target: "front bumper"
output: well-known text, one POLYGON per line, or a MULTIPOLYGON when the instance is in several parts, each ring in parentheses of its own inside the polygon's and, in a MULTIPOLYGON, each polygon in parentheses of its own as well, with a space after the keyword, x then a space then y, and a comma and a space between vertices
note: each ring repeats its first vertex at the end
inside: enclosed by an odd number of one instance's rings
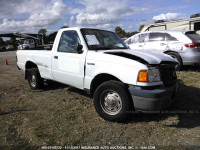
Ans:
POLYGON ((177 92, 177 84, 175 84, 169 87, 161 87, 153 90, 149 90, 139 89, 132 86, 129 86, 129 90, 132 97, 133 102, 134 106, 135 109, 140 110, 148 111, 161 110, 169 106, 169 105, 175 101, 175 96, 177 92))

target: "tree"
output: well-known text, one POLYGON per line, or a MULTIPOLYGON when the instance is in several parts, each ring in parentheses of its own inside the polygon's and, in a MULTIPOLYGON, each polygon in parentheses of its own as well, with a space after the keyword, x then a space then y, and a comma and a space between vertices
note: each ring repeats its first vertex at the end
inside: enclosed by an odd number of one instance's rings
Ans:
POLYGON ((0 46, 6 45, 5 44, 4 40, 0 37, 0 46))
POLYGON ((46 35, 47 30, 45 29, 40 29, 38 32, 38 34, 46 35))
POLYGON ((123 37, 125 37, 126 32, 123 30, 122 29, 120 26, 118 26, 115 28, 115 32, 122 38, 123 37))
POLYGON ((11 44, 15 43, 16 39, 15 37, 10 37, 10 42, 11 44))
POLYGON ((121 38, 125 37, 129 37, 133 35, 139 33, 137 31, 131 32, 125 32, 121 27, 117 26, 115 29, 115 31, 121 38))
POLYGON ((70 27, 66 25, 65 25, 60 28, 61 29, 70 27))
POLYGON ((10 40, 6 40, 5 43, 6 46, 11 45, 10 40))
POLYGON ((10 44, 13 45, 14 48, 16 48, 16 38, 14 37, 10 37, 10 44))
POLYGON ((45 42, 46 44, 46 34, 47 30, 43 28, 39 30, 38 33, 38 34, 42 34, 41 41, 42 41, 42 45, 44 45, 45 42))
POLYGON ((140 25, 139 30, 140 32, 144 26, 145 25, 140 25))

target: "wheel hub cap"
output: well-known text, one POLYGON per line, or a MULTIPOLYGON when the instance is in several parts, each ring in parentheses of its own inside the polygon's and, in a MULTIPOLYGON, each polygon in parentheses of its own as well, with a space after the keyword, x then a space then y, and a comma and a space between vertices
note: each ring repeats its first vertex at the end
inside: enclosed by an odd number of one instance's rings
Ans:
POLYGON ((101 106, 106 113, 110 115, 116 115, 121 110, 122 106, 122 102, 120 97, 116 92, 112 91, 107 91, 109 92, 106 92, 104 96, 101 100, 101 106))
POLYGON ((32 75, 31 78, 31 84, 34 88, 36 85, 36 79, 34 75, 32 75))
POLYGON ((105 99, 105 104, 110 107, 115 107, 117 104, 117 99, 115 97, 108 95, 105 99))

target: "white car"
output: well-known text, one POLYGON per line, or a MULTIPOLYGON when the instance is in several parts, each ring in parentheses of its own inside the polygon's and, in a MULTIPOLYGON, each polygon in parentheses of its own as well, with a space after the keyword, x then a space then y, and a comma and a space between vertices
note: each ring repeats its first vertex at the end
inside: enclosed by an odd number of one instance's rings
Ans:
POLYGON ((147 54, 141 51, 136 51, 128 49, 124 42, 120 39, 118 35, 112 32, 98 29, 80 28, 65 28, 59 30, 57 34, 51 51, 43 50, 17 50, 17 56, 18 60, 17 64, 19 68, 25 72, 25 78, 27 79, 30 86, 34 90, 42 87, 44 83, 43 79, 52 80, 69 85, 87 91, 93 96, 95 109, 104 120, 115 121, 123 121, 133 109, 144 110, 159 110, 165 108, 172 102, 173 102, 176 94, 177 86, 176 87, 177 79, 175 70, 175 66, 177 63, 173 58, 167 55, 150 52, 147 54))
POLYGON ((153 51, 162 52, 172 56, 172 57, 176 59, 179 63, 176 67, 177 71, 178 70, 180 69, 182 65, 191 65, 200 63, 200 35, 198 34, 194 31, 168 31, 164 30, 166 31, 151 31, 147 32, 139 33, 125 40, 125 43, 132 49, 153 51))

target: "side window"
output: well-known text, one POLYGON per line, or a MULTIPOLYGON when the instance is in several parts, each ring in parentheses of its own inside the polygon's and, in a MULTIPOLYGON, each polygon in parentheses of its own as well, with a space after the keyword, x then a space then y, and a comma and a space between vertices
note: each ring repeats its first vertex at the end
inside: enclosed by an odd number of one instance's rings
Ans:
POLYGON ((193 41, 200 41, 200 35, 194 32, 193 33, 189 32, 188 31, 185 35, 191 39, 193 41))
POLYGON ((144 42, 147 35, 148 34, 142 34, 140 35, 139 36, 139 43, 143 43, 144 42))
POLYGON ((165 34, 161 33, 150 33, 149 36, 149 42, 160 41, 165 41, 165 34))
POLYGON ((128 44, 133 44, 138 42, 138 36, 134 36, 136 37, 133 37, 126 41, 127 44, 130 45, 128 44))
POLYGON ((79 42, 80 44, 80 40, 78 35, 76 31, 64 31, 61 36, 61 37, 58 48, 58 52, 63 52, 74 53, 78 52, 76 50, 76 46, 79 42))
POLYGON ((129 39, 124 42, 128 45, 131 44, 131 39, 129 39))
POLYGON ((139 41, 139 36, 135 36, 133 40, 132 39, 132 43, 138 43, 139 41))
POLYGON ((169 41, 178 41, 176 38, 167 33, 165 33, 166 37, 166 40, 169 41))

